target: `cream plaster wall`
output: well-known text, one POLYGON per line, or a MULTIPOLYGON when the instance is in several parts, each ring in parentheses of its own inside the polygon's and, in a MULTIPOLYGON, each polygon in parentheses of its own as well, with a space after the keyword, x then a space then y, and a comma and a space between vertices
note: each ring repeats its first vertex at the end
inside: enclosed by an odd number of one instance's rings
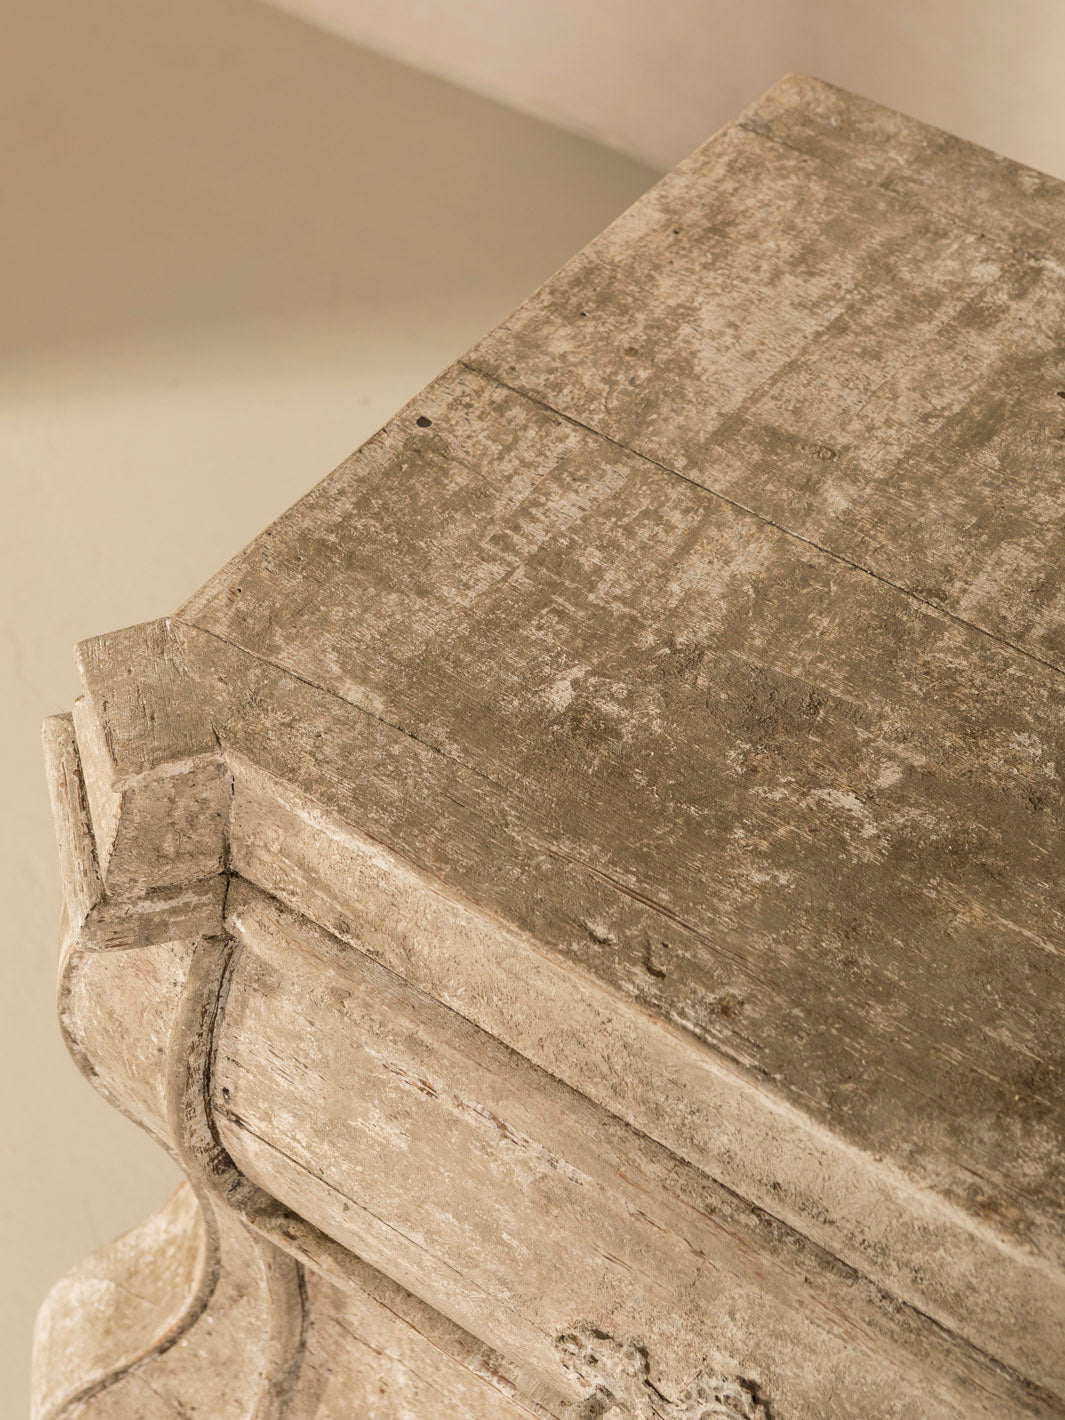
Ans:
POLYGON ((1057 0, 279 0, 285 7, 369 45, 600 139, 663 169, 673 164, 784 73, 796 69, 815 74, 1058 175, 1065 176, 1065 2, 1057 0))

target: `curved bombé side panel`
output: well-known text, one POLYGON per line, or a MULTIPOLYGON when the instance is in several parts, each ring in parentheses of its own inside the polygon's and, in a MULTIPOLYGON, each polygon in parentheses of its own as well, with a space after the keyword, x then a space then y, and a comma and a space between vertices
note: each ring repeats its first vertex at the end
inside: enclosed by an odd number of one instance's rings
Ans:
POLYGON ((158 1215, 82 1263, 55 1286, 38 1314, 34 1350, 33 1420, 118 1420, 169 1415, 196 1397, 220 1420, 271 1420, 280 1415, 297 1369, 303 1340, 304 1289, 301 1266, 248 1227, 213 1194, 180 1127, 188 1112, 187 995, 196 954, 225 955, 221 929, 227 878, 225 836, 230 792, 228 774, 191 684, 173 650, 165 621, 89 641, 78 651, 86 694, 72 714, 45 721, 44 746, 63 880, 64 918, 57 1005, 64 1038, 78 1067, 102 1095, 172 1153, 190 1178, 158 1215))

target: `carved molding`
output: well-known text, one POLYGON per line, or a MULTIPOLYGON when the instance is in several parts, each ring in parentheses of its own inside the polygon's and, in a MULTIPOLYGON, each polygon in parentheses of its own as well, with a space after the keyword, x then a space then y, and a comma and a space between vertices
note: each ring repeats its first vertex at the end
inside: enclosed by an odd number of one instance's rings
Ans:
MULTIPOLYGON (((259 1193, 239 1177, 215 1140, 208 1104, 214 1021, 232 945, 222 932, 227 879, 223 841, 229 774, 212 740, 213 754, 183 743, 187 756, 119 778, 115 762, 122 749, 94 725, 91 708, 81 701, 79 715, 53 717, 45 726, 45 750, 63 873, 65 920, 57 1003, 64 1037, 76 1064, 104 1097, 173 1153, 191 1182, 154 1218, 94 1256, 56 1285, 37 1319, 34 1366, 34 1420, 90 1417, 101 1405, 108 1417, 143 1414, 147 1387, 180 1398, 185 1374, 222 1347, 211 1364, 224 1364, 226 1345, 239 1349, 248 1364, 228 1369, 227 1404, 254 1420, 278 1420, 299 1368, 305 1319, 302 1267, 251 1214, 259 1193), (167 1039, 165 1075, 159 1095, 136 1099, 102 1069, 92 1045, 97 1015, 78 991, 79 973, 108 958, 120 963, 166 943, 186 950, 187 979, 172 982, 160 1025, 167 1039), (156 847, 121 832, 132 797, 165 799, 164 823, 195 822, 204 841, 182 850, 170 865, 172 881, 150 881, 150 858, 156 847), (123 1300, 139 1271, 159 1271, 163 1304, 146 1319, 128 1316, 123 1300), (169 1286, 174 1250, 187 1252, 195 1241, 196 1263, 169 1286), (94 1327, 86 1327, 84 1298, 89 1293, 97 1301, 94 1327), (84 743, 99 740, 94 764, 85 760, 84 743), (100 819, 113 799, 106 844, 100 819)), ((122 651, 135 641, 165 664, 166 629, 157 623, 111 637, 122 651)), ((105 659, 106 638, 91 644, 98 670, 105 659)), ((270 1215, 284 1212, 267 1199, 270 1215)))
MULTIPOLYGON (((248 1420, 281 1420, 301 1382, 310 1317, 305 1269, 377 1302, 395 1325, 432 1344, 500 1395, 530 1390, 533 1378, 371 1267, 244 1176, 218 1140, 211 1104, 216 1033, 240 945, 226 933, 230 771, 197 692, 193 694, 169 625, 160 621, 101 638, 81 649, 87 694, 76 715, 53 716, 44 726, 44 747, 62 872, 64 915, 57 1005, 64 1038, 78 1068, 111 1105, 144 1129, 175 1158, 189 1180, 160 1213, 59 1280, 39 1314, 35 1334, 33 1420, 145 1420, 156 1404, 187 1409, 190 1395, 210 1413, 248 1420), (154 1030, 145 1030, 153 1088, 131 1092, 131 1060, 114 1069, 99 1040, 113 1034, 114 1022, 100 1008, 101 999, 144 1001, 137 963, 161 953, 154 1030), (141 814, 152 801, 163 824, 190 824, 199 841, 170 857, 148 836, 123 831, 123 814, 141 814), (158 1304, 141 1315, 127 1305, 139 1275, 159 1275, 158 1304), (161 856, 165 871, 153 876, 152 862, 161 856)), ((553 1396, 543 1406, 529 1393, 521 1413, 554 1417, 553 1396)))
POLYGON ((672 1401, 651 1382, 647 1349, 632 1341, 621 1342, 587 1323, 557 1337, 555 1344, 564 1369, 589 1391, 581 1414, 581 1420, 596 1420, 603 1415, 631 1420, 773 1420, 767 1403, 760 1399, 754 1386, 740 1377, 716 1375, 700 1372, 678 1398, 672 1401))

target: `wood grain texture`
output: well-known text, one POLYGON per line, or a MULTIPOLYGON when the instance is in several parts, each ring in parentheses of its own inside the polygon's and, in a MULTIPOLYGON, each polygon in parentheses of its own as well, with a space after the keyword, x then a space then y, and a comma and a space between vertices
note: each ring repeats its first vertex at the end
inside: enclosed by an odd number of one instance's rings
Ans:
MULTIPOLYGON (((1060 1355, 1061 1286, 1054 1272, 1038 1259, 1003 1247, 1001 1237, 918 1187, 896 1168, 853 1148, 782 1102, 720 1054, 692 1048, 691 1034, 606 990, 532 939, 465 898, 443 891, 438 880, 384 849, 380 840, 352 831, 341 816, 292 788, 269 781, 251 762, 230 751, 235 783, 233 823, 234 867, 337 935, 490 1033, 727 1186, 931 1315, 998 1354, 1041 1367, 1060 1355)), ((315 718, 315 696, 304 686, 279 734, 299 758, 304 751, 294 727, 301 722, 316 737, 329 720, 315 718)), ((558 897, 574 885, 562 872, 539 880, 545 897, 558 897)), ((350 746, 361 763, 373 758, 376 734, 350 746)), ((409 783, 417 763, 401 774, 409 783)))
MULTIPOLYGON (((191 1189, 184 1184, 157 1215, 89 1258, 56 1284, 41 1310, 35 1335, 33 1420, 186 1420, 199 1414, 212 1420, 266 1420, 262 1405, 263 1358, 254 1346, 264 1304, 262 1270, 253 1249, 225 1251, 222 1283, 195 1322, 181 1325, 204 1265, 202 1217, 191 1189)), ((383 1303, 350 1286, 340 1288, 314 1275, 306 1287, 307 1348, 284 1413, 291 1420, 431 1420, 539 1420, 545 1412, 504 1395, 383 1303)))
POLYGON ((833 166, 842 173, 1022 251, 1065 265, 1065 185, 1058 179, 810 76, 795 74, 782 79, 740 116, 739 123, 833 166))
MULTIPOLYGON (((239 1173, 220 1144, 208 1104, 216 1022, 225 997, 229 947, 222 933, 226 875, 183 883, 113 899, 101 873, 75 721, 64 715, 45 722, 45 743, 66 900, 59 986, 59 1018, 74 1061, 105 1098, 171 1151, 195 1187, 181 1190, 159 1216, 103 1250, 58 1283, 37 1317, 33 1420, 180 1420, 199 1412, 227 1420, 275 1420, 295 1414, 345 1420, 355 1399, 354 1374, 369 1413, 395 1420, 448 1413, 492 1420, 512 1415, 567 1420, 567 1401, 323 1234, 239 1173), (305 1267, 320 1279, 309 1287, 305 1267)), ((150 799, 164 780, 155 832, 173 826, 164 807, 179 797, 178 825, 203 808, 202 781, 165 757, 142 773, 137 786, 150 799)), ((159 641, 156 627, 118 634, 116 647, 98 646, 98 664, 119 665, 126 643, 159 641)), ((108 706, 121 701, 99 678, 102 742, 114 743, 126 720, 110 723, 108 706)), ((209 809, 199 827, 209 840, 217 833, 217 811, 209 809)), ((144 842, 119 834, 113 842, 135 855, 144 842)), ((150 707, 154 687, 142 680, 136 704, 150 707)))
POLYGON ((198 1411, 219 1420, 276 1420, 279 1412, 262 1403, 273 1380, 267 1346, 273 1271, 293 1267, 290 1259, 259 1242, 237 1221, 220 1213, 208 1222, 187 1185, 183 1185, 158 1215, 92 1256, 58 1283, 40 1312, 35 1335, 33 1420, 182 1420, 198 1411))
POLYGON ((98 864, 110 898, 143 902, 152 892, 215 880, 224 868, 224 835, 229 783, 212 728, 166 621, 157 621, 93 639, 76 648, 85 693, 73 711, 98 864))
MULTIPOLYGON (((366 833, 641 1008, 717 1050, 839 1137, 877 1157, 1061 1273, 1062 1196, 1060 787, 1063 680, 1052 669, 466 369, 441 380, 239 560, 185 614, 213 632, 198 641, 197 663, 232 688, 242 673, 222 639, 290 672, 289 680, 246 668, 263 692, 221 730, 223 741, 366 833), (312 709, 301 682, 324 687, 329 710, 312 709)), ((917 1298, 936 1294, 932 1257, 920 1261, 917 1298)), ((963 1327, 982 1309, 958 1295, 950 1319, 963 1327)))
POLYGON ((355 1286, 335 1286, 312 1272, 308 1281, 309 1328, 306 1354, 287 1420, 350 1420, 354 1415, 372 1420, 543 1420, 548 1412, 534 1402, 506 1392, 477 1373, 458 1356, 441 1349, 431 1337, 355 1286))
POLYGON ((813 80, 780 85, 671 174, 468 355, 470 364, 777 525, 1060 667, 1065 666, 1065 521, 1065 352, 1061 338, 1065 291, 1062 251, 1063 185, 813 80))
POLYGON ((513 1053, 389 973, 251 889, 237 887, 228 920, 244 950, 237 955, 217 1042, 214 1104, 220 1139, 244 1173, 358 1253, 508 1354, 522 1357, 556 1382, 561 1365, 556 1344, 578 1318, 594 1314, 604 1335, 639 1337, 654 1362, 653 1384, 667 1396, 681 1396, 701 1367, 772 1398, 775 1414, 935 1416, 1053 1414, 1059 1409, 828 1257, 513 1053))

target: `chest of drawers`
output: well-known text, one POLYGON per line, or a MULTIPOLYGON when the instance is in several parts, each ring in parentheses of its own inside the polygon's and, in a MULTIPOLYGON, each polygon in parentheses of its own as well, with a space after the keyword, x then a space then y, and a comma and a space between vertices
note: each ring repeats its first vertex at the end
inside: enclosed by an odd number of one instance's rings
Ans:
POLYGON ((106 1095, 175 1154, 190 1180, 161 1214, 58 1284, 37 1325, 36 1420, 526 1416, 684 1420, 1016 1420, 1065 1416, 1065 961, 1061 775, 1065 772, 1065 186, 817 81, 790 77, 699 150, 169 618, 79 647, 85 696, 45 731, 66 892, 59 1012, 73 1055, 106 1095))

